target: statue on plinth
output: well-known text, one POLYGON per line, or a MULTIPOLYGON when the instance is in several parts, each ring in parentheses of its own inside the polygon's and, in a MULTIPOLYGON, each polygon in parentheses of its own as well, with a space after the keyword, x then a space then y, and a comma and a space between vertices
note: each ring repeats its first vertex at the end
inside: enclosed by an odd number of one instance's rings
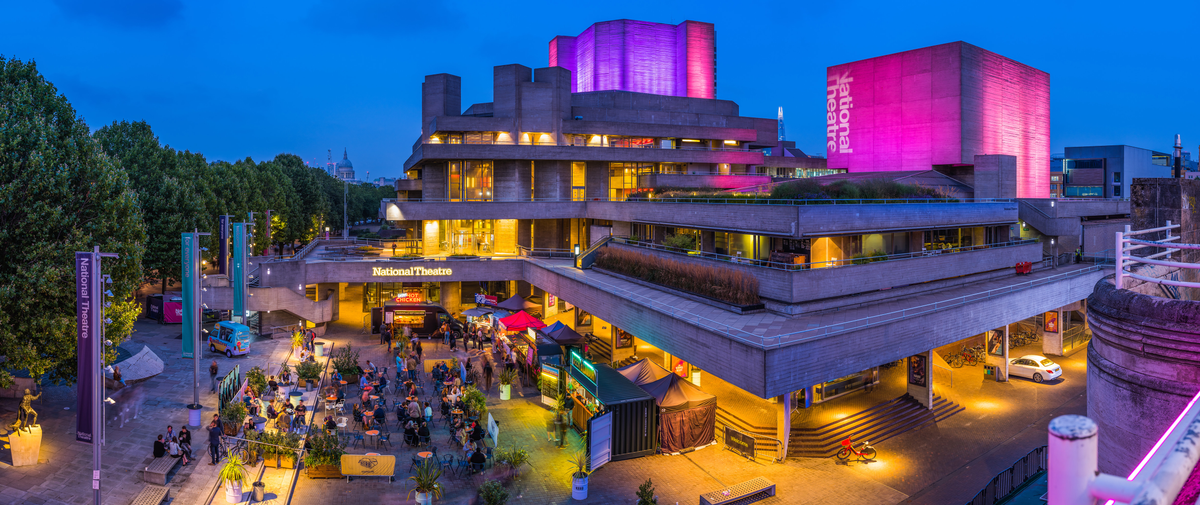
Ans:
POLYGON ((30 431, 27 429, 37 425, 37 413, 32 407, 32 401, 40 398, 42 392, 36 395, 32 395, 29 389, 25 389, 25 393, 20 404, 20 410, 18 414, 18 421, 13 426, 16 431, 30 431))

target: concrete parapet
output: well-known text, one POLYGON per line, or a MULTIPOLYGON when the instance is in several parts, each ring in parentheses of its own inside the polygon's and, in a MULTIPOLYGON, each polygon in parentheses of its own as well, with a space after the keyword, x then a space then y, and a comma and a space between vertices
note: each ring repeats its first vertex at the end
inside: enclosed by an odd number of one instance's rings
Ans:
POLYGON ((1127 475, 1156 442, 1200 388, 1200 302, 1168 299, 1115 288, 1110 275, 1097 283, 1088 301, 1087 319, 1093 335, 1088 351, 1088 415, 1101 427, 1100 471, 1116 475, 1127 475))

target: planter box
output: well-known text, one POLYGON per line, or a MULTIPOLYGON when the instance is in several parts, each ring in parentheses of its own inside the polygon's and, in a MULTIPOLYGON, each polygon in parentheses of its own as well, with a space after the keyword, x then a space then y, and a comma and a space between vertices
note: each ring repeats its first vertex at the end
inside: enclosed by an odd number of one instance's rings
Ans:
POLYGON ((310 479, 327 478, 343 478, 339 465, 315 465, 311 467, 306 467, 306 474, 310 479))
POLYGON ((264 459, 264 466, 272 468, 287 469, 295 468, 294 460, 289 457, 282 457, 277 459, 276 457, 271 457, 264 459), (278 460, 279 464, 276 464, 278 460))
POLYGON ((718 308, 741 314, 749 314, 765 312, 765 303, 746 305, 737 305, 724 301, 672 287, 655 283, 607 270, 603 268, 593 266, 592 270, 630 282, 651 288, 668 291, 672 294, 718 308))

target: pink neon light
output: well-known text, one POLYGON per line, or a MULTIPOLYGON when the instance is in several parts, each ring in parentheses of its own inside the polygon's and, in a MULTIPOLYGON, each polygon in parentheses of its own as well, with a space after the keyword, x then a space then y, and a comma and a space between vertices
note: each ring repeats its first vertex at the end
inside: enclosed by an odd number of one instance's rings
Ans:
MULTIPOLYGON (((1160 438, 1148 452, 1141 462, 1135 468, 1127 478, 1127 481, 1133 481, 1169 436, 1200 397, 1200 390, 1197 393, 1177 417, 1172 424, 1168 427, 1160 438)), ((1114 505, 1116 500, 1109 500, 1104 505, 1114 505)))
POLYGON ((1049 74, 961 41, 834 66, 827 68, 826 90, 828 167, 860 171, 893 171, 928 170, 934 165, 973 164, 976 154, 1005 154, 1017 156, 1017 197, 1046 197, 1049 193, 1049 74))

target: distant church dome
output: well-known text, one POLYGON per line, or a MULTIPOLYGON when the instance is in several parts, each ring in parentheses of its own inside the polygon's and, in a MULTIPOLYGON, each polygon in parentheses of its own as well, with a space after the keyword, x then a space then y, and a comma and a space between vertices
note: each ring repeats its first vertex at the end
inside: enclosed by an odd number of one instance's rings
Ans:
POLYGON ((346 149, 344 153, 343 159, 336 164, 336 168, 345 168, 352 169, 353 167, 352 163, 348 158, 346 149))

